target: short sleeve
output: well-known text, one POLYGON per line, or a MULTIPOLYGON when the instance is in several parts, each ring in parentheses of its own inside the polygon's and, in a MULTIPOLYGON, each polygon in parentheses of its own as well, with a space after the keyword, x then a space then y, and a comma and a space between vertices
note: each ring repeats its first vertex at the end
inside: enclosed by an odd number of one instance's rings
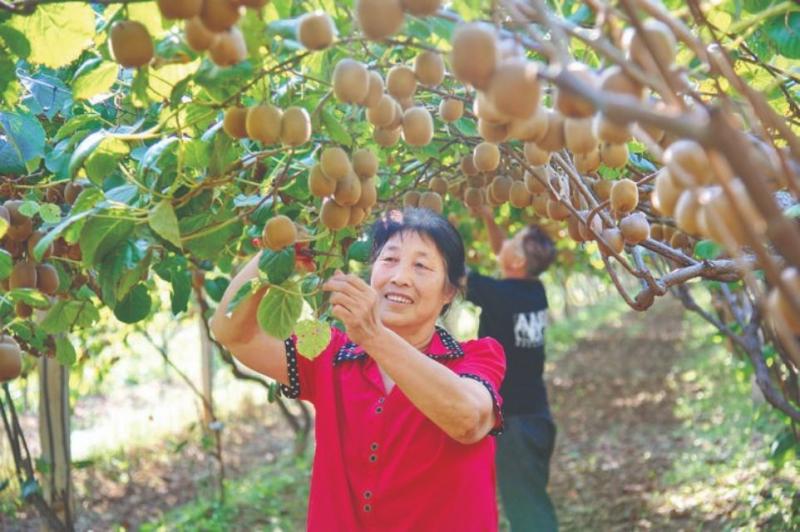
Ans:
POLYGON ((503 429, 502 400, 499 391, 505 375, 506 361, 504 350, 500 343, 493 338, 487 337, 463 343, 464 357, 459 365, 454 369, 459 376, 476 380, 486 387, 492 398, 495 417, 495 424, 489 434, 495 436, 501 434, 503 429))
POLYGON ((310 355, 311 359, 298 351, 297 342, 297 336, 293 335, 284 341, 286 354, 289 384, 281 384, 281 394, 288 398, 294 398, 313 402, 317 384, 317 380, 320 366, 327 360, 329 364, 332 363, 332 355, 344 343, 346 336, 338 329, 331 326, 331 338, 327 346, 316 356, 310 355))
POLYGON ((479 307, 484 307, 488 304, 494 279, 483 275, 477 272, 470 270, 467 276, 467 282, 466 299, 479 307))

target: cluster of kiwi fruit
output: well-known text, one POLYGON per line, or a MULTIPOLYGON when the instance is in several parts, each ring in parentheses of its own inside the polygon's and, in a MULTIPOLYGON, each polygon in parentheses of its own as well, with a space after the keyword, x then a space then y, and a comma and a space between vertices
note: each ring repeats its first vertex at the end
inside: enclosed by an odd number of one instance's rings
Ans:
POLYGON ((332 230, 339 230, 347 226, 357 226, 364 221, 377 201, 377 191, 375 180, 378 169, 378 158, 371 150, 365 148, 354 151, 351 159, 343 148, 331 146, 321 150, 319 161, 311 168, 308 179, 310 192, 316 197, 323 199, 320 214, 320 221, 326 227, 332 230))
POLYGON ((229 108, 225 111, 223 122, 223 129, 230 136, 237 139, 249 138, 257 141, 264 145, 270 145, 280 142, 284 145, 294 147, 304 144, 310 140, 312 131, 311 120, 307 110, 298 106, 293 106, 283 110, 271 104, 266 103, 245 107, 236 105, 229 108))

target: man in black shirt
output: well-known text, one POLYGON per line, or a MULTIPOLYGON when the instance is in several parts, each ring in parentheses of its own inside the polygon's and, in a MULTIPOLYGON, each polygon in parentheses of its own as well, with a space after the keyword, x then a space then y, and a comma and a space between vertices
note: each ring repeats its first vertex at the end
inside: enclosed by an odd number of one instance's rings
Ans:
POLYGON ((547 301, 545 289, 538 277, 555 259, 555 247, 551 239, 537 226, 527 226, 509 240, 495 223, 491 210, 485 206, 479 213, 487 227, 491 244, 502 272, 502 279, 495 279, 471 271, 468 276, 466 298, 481 308, 479 336, 492 336, 504 346, 507 360, 507 371, 500 393, 503 398, 504 433, 497 437, 497 468, 501 499, 513 532, 552 531, 558 528, 555 512, 546 490, 549 474, 549 464, 555 442, 555 427, 549 409, 543 377, 544 361, 544 334, 547 322, 547 301))

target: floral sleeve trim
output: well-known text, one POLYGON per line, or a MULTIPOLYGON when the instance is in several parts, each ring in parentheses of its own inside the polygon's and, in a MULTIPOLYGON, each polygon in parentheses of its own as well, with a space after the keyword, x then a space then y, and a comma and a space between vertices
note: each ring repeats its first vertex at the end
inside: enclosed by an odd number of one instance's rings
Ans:
POLYGON ((491 383, 485 379, 477 375, 468 373, 463 373, 458 376, 465 378, 469 378, 477 381, 484 385, 490 393, 492 399, 493 407, 496 418, 495 426, 492 429, 488 434, 492 436, 497 436, 503 433, 504 425, 504 421, 501 409, 499 404, 497 395, 491 383))
POLYGON ((296 346, 293 338, 289 337, 284 341, 287 359, 287 363, 289 382, 289 386, 281 384, 280 388, 281 392, 285 397, 294 399, 300 397, 300 384, 298 375, 297 356, 296 346))

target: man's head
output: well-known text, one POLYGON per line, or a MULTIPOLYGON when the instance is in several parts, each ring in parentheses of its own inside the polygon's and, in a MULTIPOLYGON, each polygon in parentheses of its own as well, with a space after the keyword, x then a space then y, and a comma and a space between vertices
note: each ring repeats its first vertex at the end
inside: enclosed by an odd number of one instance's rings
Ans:
POLYGON ((554 260, 556 255, 555 245, 548 235, 536 225, 529 225, 504 241, 498 256, 498 260, 504 277, 509 278, 536 278, 550 266, 554 260))

